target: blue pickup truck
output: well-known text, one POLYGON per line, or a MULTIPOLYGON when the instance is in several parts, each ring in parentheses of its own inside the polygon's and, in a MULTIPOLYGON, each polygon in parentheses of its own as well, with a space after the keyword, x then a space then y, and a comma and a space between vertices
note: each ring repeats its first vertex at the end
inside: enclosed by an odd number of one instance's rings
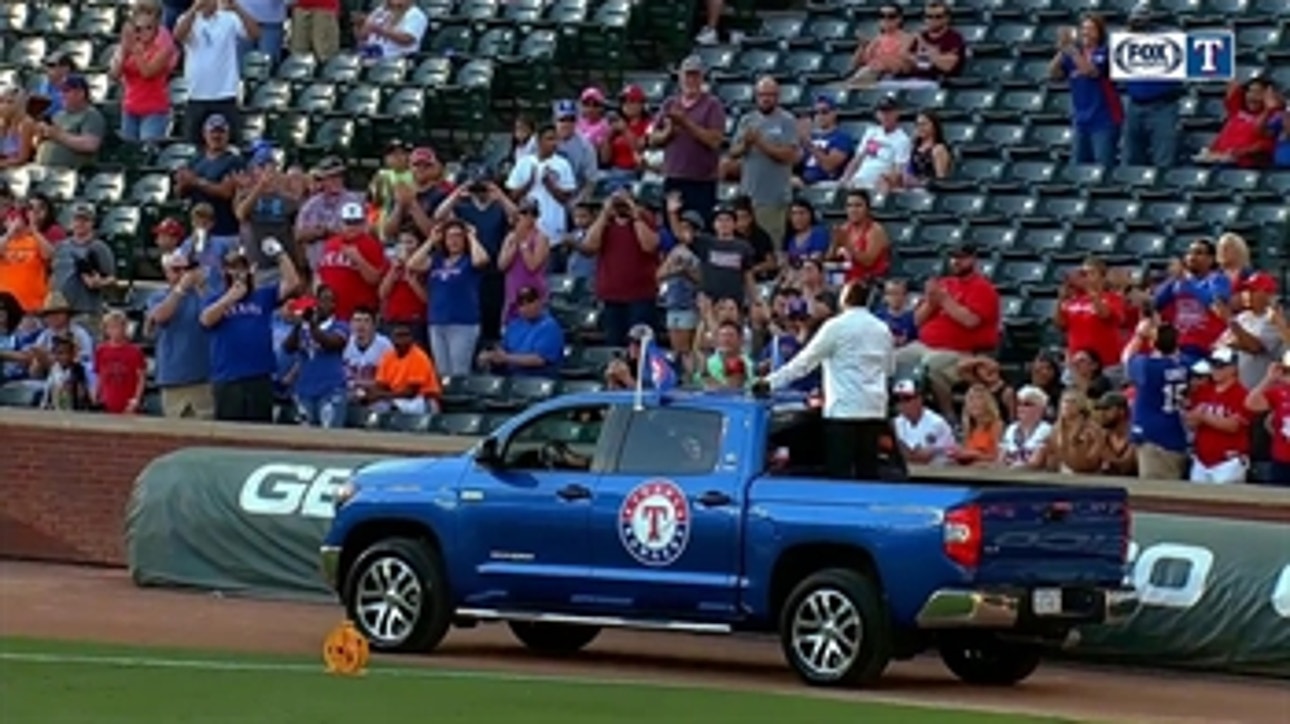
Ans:
POLYGON ((789 665, 810 685, 867 685, 877 680, 890 662, 934 648, 957 677, 976 684, 1009 685, 1033 673, 1046 646, 1061 643, 1075 626, 1115 621, 1136 609, 1137 597, 1123 585, 1131 523, 1126 490, 976 480, 960 484, 917 479, 888 482, 824 478, 820 414, 802 402, 694 393, 660 393, 643 404, 630 393, 607 392, 565 396, 528 408, 461 456, 387 461, 364 467, 337 493, 335 518, 321 550, 322 569, 355 624, 377 651, 430 651, 451 628, 505 621, 519 641, 535 651, 569 654, 589 644, 605 626, 709 634, 760 632, 777 634, 789 665))

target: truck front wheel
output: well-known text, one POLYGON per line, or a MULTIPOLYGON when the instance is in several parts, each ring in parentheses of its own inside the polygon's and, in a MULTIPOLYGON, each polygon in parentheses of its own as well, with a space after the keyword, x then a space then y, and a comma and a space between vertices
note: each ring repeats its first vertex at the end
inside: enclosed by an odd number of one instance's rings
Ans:
POLYGON ((941 657, 947 668, 965 683, 987 686, 1010 686, 1025 680, 1038 668, 1043 653, 1039 645, 1007 641, 990 634, 972 634, 968 635, 948 635, 938 645, 941 657))
POLYGON ((523 621, 514 621, 509 623, 509 627, 515 637, 529 649, 536 652, 547 654, 572 654, 589 645, 598 635, 601 629, 597 627, 565 624, 523 621))
POLYGON ((780 617, 781 646, 788 663, 807 684, 819 686, 861 686, 874 683, 880 678, 891 659, 893 635, 888 614, 878 587, 861 573, 846 569, 828 569, 811 575, 799 584, 789 596, 780 617))
POLYGON ((442 562, 436 552, 420 541, 403 538, 392 538, 376 542, 361 552, 347 575, 343 598, 350 619, 369 642, 373 650, 389 652, 426 652, 436 647, 445 636, 451 622, 450 596, 442 562))

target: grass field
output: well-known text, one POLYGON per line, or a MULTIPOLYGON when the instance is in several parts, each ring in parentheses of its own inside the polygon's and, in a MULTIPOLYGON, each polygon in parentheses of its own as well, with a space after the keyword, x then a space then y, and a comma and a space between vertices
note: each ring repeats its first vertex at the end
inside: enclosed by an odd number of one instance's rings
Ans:
POLYGON ((233 722, 240 724, 358 724, 371 721, 424 721, 436 724, 633 724, 801 722, 805 724, 845 724, 887 722, 894 724, 1028 724, 1059 721, 989 714, 912 708, 782 695, 722 691, 692 687, 624 684, 375 664, 361 679, 326 676, 318 660, 129 648, 22 639, 0 639, 0 721, 4 724, 198 724, 233 722))

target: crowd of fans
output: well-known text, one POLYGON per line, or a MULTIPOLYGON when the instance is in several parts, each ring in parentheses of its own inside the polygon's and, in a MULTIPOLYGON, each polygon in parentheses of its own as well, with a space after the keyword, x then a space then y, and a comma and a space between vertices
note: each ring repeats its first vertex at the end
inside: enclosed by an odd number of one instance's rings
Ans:
MULTIPOLYGON (((1226 482, 1290 480, 1290 328, 1276 300, 1276 279, 1249 268, 1249 250, 1238 235, 1197 240, 1160 281, 1090 259, 1063 284, 1053 323, 1065 333, 1065 350, 1043 353, 1030 364, 1026 384, 1015 390, 995 358, 1002 342, 1000 297, 968 243, 950 252, 949 273, 916 289, 892 275, 893 242, 872 212, 875 192, 905 193, 952 173, 953 154, 933 113, 921 113, 907 133, 894 95, 879 104, 873 124, 857 140, 838 129, 836 101, 817 97, 808 120, 782 107, 774 78, 757 82, 754 107, 728 127, 724 102, 706 89, 703 59, 691 55, 679 64, 676 95, 649 109, 642 88, 586 88, 577 99, 556 100, 549 118, 518 118, 506 166, 453 177, 435 150, 410 140, 389 142, 382 167, 360 186, 334 156, 304 170, 292 164, 292 150, 258 142, 238 147, 240 59, 246 50, 337 53, 341 18, 337 0, 296 0, 285 38, 283 2, 197 0, 185 8, 141 0, 134 6, 112 69, 125 88, 120 138, 150 144, 178 134, 199 142, 201 152, 172 179, 189 217, 165 219, 152 230, 167 284, 148 299, 143 335, 156 343, 152 371, 123 313, 108 309, 104 293, 118 284, 112 249, 97 237, 93 204, 76 204, 66 230, 51 199, 0 187, 0 354, 4 381, 41 387, 46 409, 138 413, 149 383, 156 384, 164 416, 269 422, 277 400, 292 399, 303 424, 340 427, 353 407, 418 415, 437 411, 445 378, 478 373, 557 378, 573 338, 552 313, 552 277, 568 280, 597 303, 603 344, 626 350, 603 371, 606 386, 631 388, 654 336, 668 349, 669 373, 689 387, 739 390, 793 358, 837 307, 836 290, 843 281, 872 285, 876 311, 899 340, 895 427, 903 452, 914 462, 1226 482), (845 195, 845 219, 831 227, 794 189, 836 183, 845 195), (180 65, 188 88, 183 129, 173 129, 166 81, 180 65), (662 177, 663 199, 638 198, 631 188, 644 173, 662 177), (719 204, 718 184, 737 180, 740 196, 719 204)), ((0 90, 0 164, 91 167, 109 130, 69 57, 49 57, 45 104, 15 88, 0 90)), ((883 34, 858 52, 855 83, 934 82, 961 71, 967 53, 943 2, 926 6, 927 30, 906 35, 899 6, 881 11, 883 34)), ((1052 70, 1071 79, 1075 159, 1112 163, 1118 147, 1122 110, 1086 107, 1105 81, 1105 26, 1089 17, 1079 40, 1064 35, 1052 70)), ((1249 165, 1285 161, 1280 100, 1262 80, 1232 89, 1229 124, 1206 161, 1249 165)), ((413 52, 426 28, 425 16, 410 0, 388 0, 354 22, 362 53, 381 58, 413 52)), ((1129 113, 1125 159, 1167 165, 1177 156, 1158 132, 1139 137, 1129 113)), ((813 392, 820 380, 808 376, 795 386, 813 392)), ((1130 104, 1148 104, 1130 88, 1130 104)))

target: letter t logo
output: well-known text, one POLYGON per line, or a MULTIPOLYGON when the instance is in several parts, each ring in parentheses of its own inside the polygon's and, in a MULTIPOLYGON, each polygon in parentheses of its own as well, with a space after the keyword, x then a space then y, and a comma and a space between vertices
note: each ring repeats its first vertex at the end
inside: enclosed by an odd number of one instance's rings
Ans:
POLYGON ((1217 55, 1219 50, 1225 46, 1225 40, 1218 38, 1199 38, 1191 40, 1193 51, 1199 53, 1201 60, 1201 73, 1212 73, 1217 72, 1217 55))

